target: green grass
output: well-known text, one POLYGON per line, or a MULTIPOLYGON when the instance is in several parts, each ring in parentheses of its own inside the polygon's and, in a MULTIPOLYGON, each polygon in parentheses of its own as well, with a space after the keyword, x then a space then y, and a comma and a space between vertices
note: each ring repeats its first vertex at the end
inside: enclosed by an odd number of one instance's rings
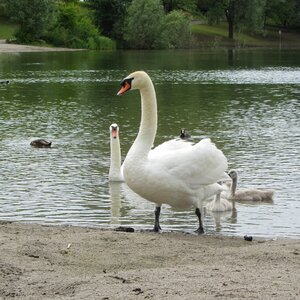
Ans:
POLYGON ((10 23, 6 21, 0 19, 0 39, 12 39, 13 37, 13 35, 17 27, 17 25, 10 23))
POLYGON ((226 37, 227 39, 228 32, 226 24, 225 23, 223 24, 211 26, 206 24, 193 24, 192 27, 192 32, 195 34, 202 34, 210 36, 217 36, 226 37))
MULTIPOLYGON (((235 33, 234 37, 234 41, 228 39, 228 27, 227 23, 220 23, 222 24, 212 26, 205 24, 192 24, 192 32, 195 39, 197 45, 204 46, 211 46, 215 47, 230 46, 236 46, 265 47, 278 47, 279 43, 279 39, 278 28, 272 27, 268 27, 265 31, 264 36, 256 34, 256 35, 244 33, 235 33)), ((300 47, 300 36, 299 32, 295 32, 288 30, 282 30, 282 34, 281 39, 282 45, 288 47, 300 47)))

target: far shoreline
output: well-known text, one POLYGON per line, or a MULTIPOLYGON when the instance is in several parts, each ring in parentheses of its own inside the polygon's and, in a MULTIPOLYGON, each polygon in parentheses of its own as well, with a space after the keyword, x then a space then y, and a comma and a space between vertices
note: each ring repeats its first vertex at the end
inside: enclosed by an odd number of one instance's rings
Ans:
POLYGON ((56 52, 71 51, 85 51, 88 49, 75 49, 73 48, 55 47, 42 46, 26 45, 21 44, 7 43, 4 39, 0 39, 0 53, 9 53, 28 52, 53 52, 58 51, 56 52))

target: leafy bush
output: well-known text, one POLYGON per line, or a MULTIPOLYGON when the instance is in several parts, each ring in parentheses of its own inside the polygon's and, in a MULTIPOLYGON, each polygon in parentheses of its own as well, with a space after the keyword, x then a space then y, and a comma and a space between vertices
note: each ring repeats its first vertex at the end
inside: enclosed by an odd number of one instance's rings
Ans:
POLYGON ((161 42, 160 37, 164 15, 163 7, 160 0, 133 0, 128 10, 128 14, 125 20, 125 30, 123 35, 124 39, 128 43, 129 47, 138 49, 161 48, 161 42))
POLYGON ((125 29, 123 37, 130 48, 141 49, 175 48, 182 48, 187 47, 190 35, 190 21, 181 11, 173 11, 166 15, 160 0, 133 0, 128 10, 128 13, 125 19, 125 29))
POLYGON ((53 0, 7 0, 6 5, 6 12, 10 17, 10 19, 20 25, 17 30, 15 34, 16 37, 19 42, 32 42, 40 39, 44 36, 48 29, 53 23, 55 6, 53 0))
POLYGON ((115 49, 115 43, 111 39, 102 37, 101 36, 98 30, 92 22, 92 19, 90 15, 88 10, 84 8, 77 4, 71 3, 60 3, 58 7, 57 20, 55 25, 52 31, 48 35, 48 40, 52 43, 57 46, 64 46, 74 48, 103 49, 115 49))
POLYGON ((189 39, 191 34, 190 25, 190 20, 182 12, 174 10, 165 16, 163 22, 163 29, 161 35, 161 39, 165 47, 170 48, 187 48, 189 45, 189 39))

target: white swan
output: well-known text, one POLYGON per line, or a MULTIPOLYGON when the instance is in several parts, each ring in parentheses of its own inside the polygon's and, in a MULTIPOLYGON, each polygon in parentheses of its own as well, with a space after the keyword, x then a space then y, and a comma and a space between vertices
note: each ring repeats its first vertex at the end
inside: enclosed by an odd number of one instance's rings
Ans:
MULTIPOLYGON (((117 181, 119 182, 124 181, 123 172, 123 165, 121 165, 121 151, 119 135, 119 127, 116 123, 110 124, 110 157, 109 180, 111 182, 117 181)), ((192 146, 192 143, 187 142, 180 139, 173 139, 168 141, 149 151, 148 157, 158 157, 163 154, 164 154, 168 151, 173 151, 182 148, 192 146)))
POLYGON ((157 128, 157 106, 155 90, 152 82, 148 74, 142 71, 137 71, 126 77, 121 83, 122 88, 116 95, 121 95, 131 89, 140 89, 142 109, 141 122, 138 135, 128 153, 123 164, 123 172, 124 178, 128 186, 135 192, 144 198, 156 204, 154 231, 160 231, 159 218, 162 203, 166 203, 176 208, 184 208, 195 207, 195 212, 199 221, 198 233, 204 233, 201 217, 201 213, 199 208, 201 201, 224 190, 216 181, 229 177, 224 173, 227 168, 227 159, 219 149, 208 139, 204 139, 194 145, 190 144, 179 149, 167 150, 168 148, 165 143, 152 150, 154 154, 148 155, 154 142, 157 128))
POLYGON ((228 173, 232 180, 229 192, 227 192, 226 197, 227 198, 231 200, 250 201, 269 201, 273 200, 274 191, 273 190, 253 189, 249 189, 237 190, 237 179, 238 175, 236 170, 232 170, 228 172, 228 173))
POLYGON ((121 153, 119 137, 119 129, 118 125, 114 123, 110 125, 110 150, 111 148, 110 155, 110 162, 109 177, 109 181, 113 182, 114 181, 124 181, 123 174, 123 167, 121 167, 121 153))
POLYGON ((231 202, 224 198, 221 198, 221 193, 218 193, 212 201, 206 204, 206 209, 210 211, 216 212, 220 212, 229 211, 233 209, 233 206, 231 202))

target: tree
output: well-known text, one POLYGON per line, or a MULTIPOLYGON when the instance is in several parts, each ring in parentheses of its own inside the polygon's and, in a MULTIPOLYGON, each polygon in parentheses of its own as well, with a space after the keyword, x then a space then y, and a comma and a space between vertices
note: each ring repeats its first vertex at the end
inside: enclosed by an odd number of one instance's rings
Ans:
POLYGON ((6 4, 7 14, 11 20, 19 24, 19 28, 15 34, 16 38, 21 42, 32 42, 37 40, 43 37, 47 30, 53 23, 54 18, 55 4, 53 0, 7 0, 6 4))
POLYGON ((142 49, 146 49, 151 48, 153 49, 161 47, 161 42, 160 38, 164 13, 163 7, 160 0, 133 0, 131 4, 128 9, 128 14, 125 20, 125 24, 124 39, 128 44, 131 48, 142 49))
POLYGON ((297 0, 267 0, 266 4, 265 15, 265 24, 267 20, 267 19, 273 24, 282 26, 287 27, 300 27, 300 2, 297 0))
POLYGON ((191 32, 190 31, 190 20, 182 12, 177 10, 174 10, 168 14, 164 18, 163 23, 163 27, 161 35, 161 39, 164 47, 171 48, 185 48, 189 46, 189 40, 191 32))
POLYGON ((206 14, 210 23, 217 23, 225 17, 228 24, 228 38, 233 40, 234 36, 234 32, 242 28, 250 28, 253 30, 257 30, 262 28, 263 24, 263 19, 264 11, 266 0, 203 0, 199 0, 198 7, 204 14, 206 14))
POLYGON ((166 12, 168 13, 174 10, 181 10, 189 12, 195 12, 196 10, 198 0, 163 0, 163 5, 166 12))
POLYGON ((111 37, 118 36, 115 31, 119 24, 123 22, 127 7, 131 4, 132 0, 86 0, 87 6, 94 11, 95 21, 96 25, 101 29, 103 34, 111 37))
POLYGON ((55 45, 60 46, 65 46, 75 48, 104 49, 111 49, 115 47, 115 43, 108 38, 101 36, 99 31, 95 25, 93 24, 90 11, 75 1, 68 1, 63 3, 59 3, 57 11, 57 19, 55 24, 50 32, 49 31, 48 37, 49 41, 55 45))

